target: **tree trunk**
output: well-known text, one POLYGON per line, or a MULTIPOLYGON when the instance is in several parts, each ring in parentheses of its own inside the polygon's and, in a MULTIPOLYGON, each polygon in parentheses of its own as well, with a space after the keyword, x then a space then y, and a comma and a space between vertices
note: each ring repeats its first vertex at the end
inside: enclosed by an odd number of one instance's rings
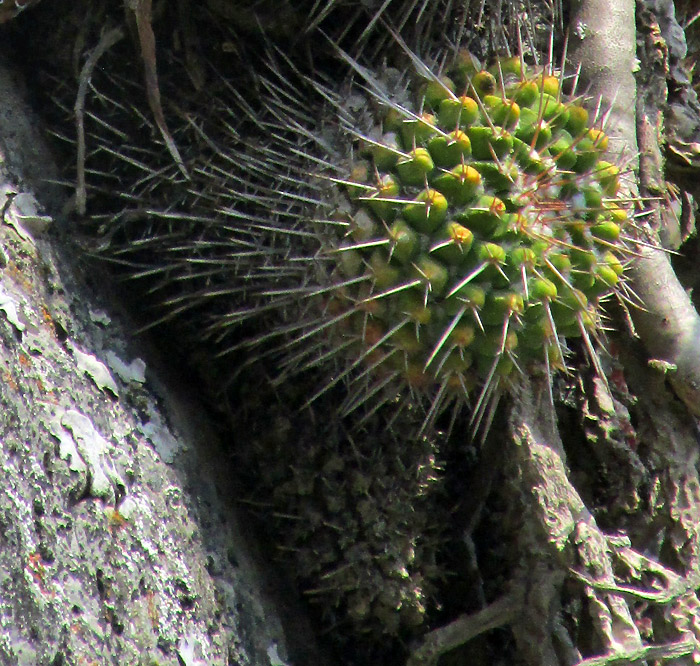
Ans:
POLYGON ((325 663, 293 599, 268 570, 234 499, 226 495, 228 484, 218 436, 188 387, 159 360, 156 349, 129 341, 129 323, 107 306, 96 285, 100 280, 84 274, 80 258, 70 251, 71 240, 37 201, 57 213, 62 202, 51 182, 58 173, 33 117, 20 95, 12 70, 4 60, 0 64, 0 344, 0 454, 4 478, 0 495, 0 617, 0 664, 109 664, 159 665, 250 664, 325 663))

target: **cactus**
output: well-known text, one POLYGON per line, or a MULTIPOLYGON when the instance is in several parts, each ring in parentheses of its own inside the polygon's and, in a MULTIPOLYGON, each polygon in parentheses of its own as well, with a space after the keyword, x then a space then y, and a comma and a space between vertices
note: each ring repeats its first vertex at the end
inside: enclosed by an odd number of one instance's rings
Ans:
POLYGON ((628 203, 618 198, 620 168, 603 158, 609 141, 602 127, 591 122, 579 99, 562 97, 560 79, 542 69, 530 71, 520 58, 503 59, 484 70, 472 56, 441 77, 431 75, 408 104, 396 104, 375 84, 375 101, 382 110, 372 118, 372 128, 365 135, 351 128, 361 147, 342 175, 332 177, 329 199, 341 234, 323 233, 321 254, 326 268, 311 299, 315 309, 312 323, 295 325, 292 338, 284 341, 284 351, 322 339, 320 358, 342 359, 342 368, 309 401, 344 378, 355 389, 341 410, 345 415, 365 402, 403 392, 427 397, 426 428, 446 403, 471 404, 477 426, 491 400, 514 386, 520 373, 566 371, 568 338, 582 338, 596 370, 601 370, 594 343, 601 337, 601 303, 612 294, 624 298, 625 228, 628 223, 628 203))
MULTIPOLYGON (((569 338, 581 338, 594 366, 601 368, 594 348, 601 335, 601 303, 611 295, 630 298, 624 279, 629 203, 617 196, 621 169, 605 156, 608 140, 600 121, 590 119, 579 99, 563 96, 560 78, 545 68, 529 69, 520 58, 499 59, 488 69, 463 52, 446 74, 433 75, 424 64, 397 84, 386 84, 345 55, 361 85, 339 92, 307 79, 304 91, 289 63, 272 59, 270 75, 254 87, 270 90, 265 113, 241 105, 240 117, 263 129, 261 138, 244 140, 216 126, 217 102, 202 126, 219 133, 194 132, 192 146, 218 145, 216 154, 195 156, 195 181, 185 196, 192 205, 176 229, 169 228, 178 211, 154 212, 142 242, 118 250, 127 254, 145 246, 161 253, 150 260, 165 277, 181 273, 182 292, 163 300, 167 319, 205 308, 208 324, 204 331, 221 352, 245 355, 248 365, 260 357, 274 358, 282 378, 311 369, 319 376, 318 387, 307 396, 307 405, 338 384, 349 387, 338 414, 352 417, 355 428, 385 403, 422 405, 425 418, 418 432, 427 433, 445 406, 469 405, 476 428, 500 396, 515 386, 520 373, 566 371, 569 338), (171 252, 176 232, 184 250, 193 238, 212 239, 209 247, 199 242, 201 274, 171 252), (317 114, 329 118, 328 100, 338 121, 325 123, 321 141, 310 118, 317 114), (348 107, 348 97, 360 99, 359 86, 371 91, 360 107, 348 107), (243 185, 232 189, 226 178, 243 185)), ((405 50, 407 69, 418 59, 405 50)), ((162 282, 172 292, 172 278, 162 282)))

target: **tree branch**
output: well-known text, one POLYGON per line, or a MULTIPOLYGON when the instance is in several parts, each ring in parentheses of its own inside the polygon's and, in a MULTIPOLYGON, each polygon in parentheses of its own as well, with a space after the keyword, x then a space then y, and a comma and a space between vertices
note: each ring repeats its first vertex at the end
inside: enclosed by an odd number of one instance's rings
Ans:
MULTIPOLYGON (((623 159, 632 159, 633 168, 639 171, 643 197, 665 188, 662 173, 650 173, 655 165, 660 165, 657 126, 658 109, 647 108, 646 100, 639 100, 636 122, 632 110, 635 104, 635 82, 633 72, 637 67, 635 60, 635 3, 631 0, 573 0, 572 7, 571 56, 574 64, 581 64, 581 77, 592 95, 600 99, 604 108, 610 109, 606 132, 610 135, 611 152, 626 155, 623 159), (633 157, 638 154, 637 137, 641 155, 655 154, 656 159, 639 160, 633 157)), ((648 245, 639 245, 629 273, 634 291, 644 303, 645 310, 635 309, 632 313, 636 328, 647 350, 653 356, 676 366, 675 372, 669 374, 669 379, 677 394, 693 414, 700 415, 700 320, 685 290, 676 277, 668 256, 662 249, 657 234, 660 224, 660 206, 656 202, 648 204, 653 215, 644 218, 657 249, 648 245)), ((627 184, 631 198, 639 196, 634 183, 627 184)), ((654 69, 644 62, 641 70, 647 73, 654 69)), ((658 97, 659 86, 654 85, 654 98, 658 97)), ((660 85, 666 86, 662 75, 660 85)))
POLYGON ((419 647, 415 649, 407 662, 406 666, 430 666, 436 663, 439 657, 447 652, 492 629, 510 624, 522 610, 523 600, 523 593, 522 589, 517 589, 500 598, 482 610, 469 615, 462 615, 452 622, 436 629, 427 634, 422 641, 419 647))

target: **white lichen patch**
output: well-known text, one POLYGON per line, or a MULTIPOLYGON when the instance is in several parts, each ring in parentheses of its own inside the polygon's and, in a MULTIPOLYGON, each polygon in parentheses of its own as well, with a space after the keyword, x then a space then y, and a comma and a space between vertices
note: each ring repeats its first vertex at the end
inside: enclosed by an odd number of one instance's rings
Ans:
POLYGON ((0 286, 0 311, 3 311, 9 323, 13 325, 18 332, 24 331, 25 327, 24 323, 20 320, 19 315, 18 305, 17 301, 10 296, 5 290, 1 284, 0 286))
POLYGON ((150 420, 139 428, 141 432, 151 443, 162 460, 169 464, 173 462, 177 454, 184 449, 182 442, 178 438, 174 436, 153 405, 149 412, 150 420))
POLYGON ((106 327, 112 322, 111 318, 104 310, 100 309, 90 309, 89 312, 90 320, 96 324, 106 327))
POLYGON ((146 381, 145 373, 146 365, 142 359, 138 358, 133 359, 129 364, 125 363, 115 352, 108 351, 105 356, 109 367, 127 384, 131 383, 142 384, 146 381))
POLYGON ((278 651, 278 647, 276 643, 271 643, 267 650, 267 655, 270 661, 270 666, 289 666, 285 661, 280 658, 278 651))
POLYGON ((32 242, 34 237, 46 231, 53 221, 52 217, 47 215, 41 214, 39 210, 40 206, 39 203, 31 193, 24 192, 14 195, 5 218, 7 223, 14 228, 18 235, 24 240, 32 242))
POLYGON ((119 393, 116 383, 107 366, 93 355, 84 353, 73 345, 70 345, 75 356, 78 368, 90 377, 98 387, 102 390, 106 389, 118 397, 119 393))
POLYGON ((195 655, 200 644, 196 641, 195 637, 191 635, 181 637, 178 647, 178 652, 180 659, 184 662, 185 666, 206 666, 206 662, 196 657, 195 655))
POLYGON ((68 460, 70 469, 83 477, 86 490, 91 495, 114 503, 118 495, 124 495, 125 484, 110 459, 110 444, 95 428, 90 419, 73 409, 67 410, 56 416, 52 423, 52 434, 59 440, 60 446, 59 452, 61 457, 68 460))
POLYGON ((128 495, 119 505, 118 509, 121 516, 127 521, 132 520, 137 512, 141 511, 140 503, 136 501, 136 499, 128 495))

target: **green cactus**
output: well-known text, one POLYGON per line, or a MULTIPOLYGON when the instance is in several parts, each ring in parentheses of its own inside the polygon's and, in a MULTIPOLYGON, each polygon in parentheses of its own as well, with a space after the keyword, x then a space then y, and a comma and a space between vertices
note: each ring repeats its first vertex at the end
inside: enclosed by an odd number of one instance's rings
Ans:
MULTIPOLYGON (((566 369, 567 338, 582 337, 590 354, 600 333, 601 301, 623 289, 626 248, 623 238, 628 204, 616 198, 621 169, 603 158, 609 141, 601 127, 590 127, 587 113, 577 100, 562 99, 559 78, 542 70, 530 72, 519 58, 502 59, 484 71, 473 57, 462 57, 448 75, 427 80, 414 102, 421 115, 388 104, 378 122, 385 134, 351 168, 355 184, 344 187, 350 204, 341 206, 348 229, 359 230, 366 214, 375 221, 371 234, 342 241, 342 251, 353 253, 353 260, 330 269, 339 286, 324 293, 326 307, 342 324, 322 329, 336 348, 350 347, 357 356, 347 361, 352 369, 429 396, 433 416, 449 395, 466 402, 473 387, 479 387, 476 412, 483 412, 486 396, 511 388, 521 372, 566 369)), ((334 255, 337 241, 327 238, 325 252, 334 255)))
MULTIPOLYGON (((520 58, 500 59, 485 71, 472 55, 462 52, 453 68, 434 77, 409 73, 414 57, 403 52, 409 86, 384 84, 381 58, 357 69, 354 89, 343 74, 331 83, 319 72, 298 72, 273 48, 237 81, 225 81, 213 70, 205 92, 188 92, 175 62, 161 57, 164 99, 178 100, 169 119, 192 178, 185 183, 166 155, 153 149, 148 108, 136 114, 121 99, 143 99, 131 87, 115 95, 109 67, 96 71, 92 84, 108 93, 88 101, 87 128, 100 147, 87 155, 89 173, 109 174, 109 185, 91 189, 93 221, 108 229, 104 249, 129 275, 146 278, 148 302, 161 308, 151 321, 164 321, 194 349, 213 390, 231 393, 228 403, 249 416, 253 440, 236 447, 247 482, 272 510, 264 519, 293 562, 293 572, 331 624, 352 625, 352 643, 371 640, 373 654, 383 646, 389 652, 420 629, 438 600, 443 572, 435 564, 455 518, 441 462, 451 440, 432 425, 444 407, 470 405, 477 426, 497 397, 529 370, 552 372, 567 365, 566 337, 583 337, 589 350, 599 329, 600 301, 624 289, 626 204, 616 198, 621 169, 602 159, 606 138, 579 102, 561 98, 559 78, 524 68, 520 58), (279 426, 289 421, 293 437, 279 426)), ((227 54, 212 54, 220 71, 230 71, 227 54)), ((142 80, 138 61, 131 80, 142 80)))

